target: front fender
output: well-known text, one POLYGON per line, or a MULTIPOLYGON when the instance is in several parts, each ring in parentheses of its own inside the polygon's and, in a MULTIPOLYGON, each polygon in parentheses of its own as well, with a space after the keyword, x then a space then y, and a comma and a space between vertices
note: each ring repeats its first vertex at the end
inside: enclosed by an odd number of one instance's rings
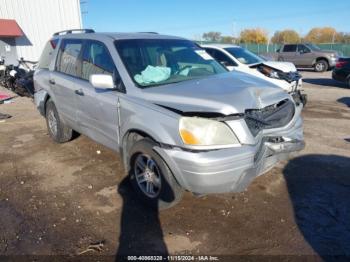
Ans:
POLYGON ((182 141, 180 137, 178 129, 179 119, 178 115, 168 110, 155 105, 144 105, 132 102, 126 99, 120 99, 120 135, 121 141, 129 131, 136 130, 146 134, 154 139, 156 142, 169 145, 175 145, 182 146, 182 141))

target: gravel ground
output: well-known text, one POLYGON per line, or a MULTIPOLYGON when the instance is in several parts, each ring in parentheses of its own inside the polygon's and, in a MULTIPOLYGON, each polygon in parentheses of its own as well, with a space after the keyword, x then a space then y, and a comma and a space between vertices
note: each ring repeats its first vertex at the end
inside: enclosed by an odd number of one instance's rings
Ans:
POLYGON ((280 164, 265 175, 256 179, 244 193, 216 195, 197 198, 187 192, 182 202, 172 209, 158 213, 149 211, 137 202, 124 178, 124 171, 118 155, 83 136, 65 144, 56 144, 49 138, 44 120, 39 114, 29 98, 16 97, 11 104, 0 105, 0 112, 11 114, 12 118, 0 123, 0 255, 65 255, 69 258, 80 258, 84 255, 109 255, 102 258, 113 260, 113 255, 138 254, 142 255, 161 253, 165 254, 222 255, 232 261, 232 255, 243 255, 235 258, 253 258, 300 259, 313 261, 332 260, 328 255, 350 255, 350 90, 330 79, 330 72, 321 74, 303 70, 304 88, 310 99, 304 112, 306 148, 297 156, 280 164), (93 243, 101 243, 99 251, 86 249, 93 243))

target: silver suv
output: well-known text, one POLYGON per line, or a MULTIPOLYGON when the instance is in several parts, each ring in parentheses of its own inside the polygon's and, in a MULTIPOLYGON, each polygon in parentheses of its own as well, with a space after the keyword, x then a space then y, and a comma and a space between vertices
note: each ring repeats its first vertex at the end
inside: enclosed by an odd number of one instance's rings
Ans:
POLYGON ((153 207, 166 208, 174 205, 180 200, 184 189, 199 195, 213 193, 236 192, 245 189, 254 178, 272 168, 279 160, 287 158, 289 154, 304 148, 301 112, 303 104, 295 104, 290 95, 266 81, 238 72, 229 72, 195 43, 181 38, 150 33, 96 33, 89 30, 82 33, 66 32, 55 34, 45 47, 34 77, 36 106, 46 119, 49 133, 54 141, 61 143, 71 140, 75 132, 86 135, 95 141, 121 153, 127 173, 138 196, 153 207))
POLYGON ((284 44, 277 52, 277 57, 278 61, 283 61, 290 62, 294 63, 297 67, 313 67, 316 72, 323 72, 335 67, 339 55, 336 51, 322 50, 314 44, 284 44))

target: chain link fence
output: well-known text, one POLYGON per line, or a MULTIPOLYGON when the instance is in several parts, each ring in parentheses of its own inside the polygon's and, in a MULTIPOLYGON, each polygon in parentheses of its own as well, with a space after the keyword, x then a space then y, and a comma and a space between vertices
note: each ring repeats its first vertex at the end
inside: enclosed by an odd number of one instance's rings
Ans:
MULTIPOLYGON (((241 43, 239 45, 247 49, 256 54, 261 55, 267 54, 276 52, 281 46, 280 44, 251 44, 241 43)), ((334 43, 335 44, 330 43, 327 43, 323 44, 316 44, 317 46, 323 50, 333 50, 339 52, 340 55, 350 57, 350 44, 334 43)), ((201 42, 196 42, 199 44, 211 44, 214 42, 210 42, 205 41, 201 42)))
MULTIPOLYGON (((245 43, 239 45, 257 54, 263 54, 276 52, 280 47, 282 45, 276 44, 243 44, 245 43)), ((327 43, 323 44, 316 44, 320 49, 325 50, 332 50, 337 51, 340 55, 345 56, 349 56, 350 58, 350 44, 346 44, 336 43, 332 44, 332 43, 328 44, 327 43)))

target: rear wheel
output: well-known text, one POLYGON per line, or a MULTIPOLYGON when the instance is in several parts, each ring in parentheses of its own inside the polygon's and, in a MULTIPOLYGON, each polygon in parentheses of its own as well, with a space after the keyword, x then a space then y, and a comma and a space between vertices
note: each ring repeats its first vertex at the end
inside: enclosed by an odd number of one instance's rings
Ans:
POLYGON ((50 136, 55 142, 59 143, 63 143, 69 141, 73 138, 73 130, 66 125, 66 124, 62 122, 61 118, 60 118, 55 105, 53 101, 49 99, 46 104, 46 119, 48 131, 50 136))
POLYGON ((130 160, 130 177, 131 183, 137 195, 144 203, 153 208, 158 209, 166 209, 171 207, 178 203, 181 199, 184 191, 175 179, 173 175, 165 162, 153 149, 157 144, 151 140, 146 138, 138 141, 133 145, 129 152, 130 160))
POLYGON ((315 63, 314 68, 315 71, 318 72, 324 72, 328 70, 328 62, 322 59, 320 60, 319 60, 315 63))

